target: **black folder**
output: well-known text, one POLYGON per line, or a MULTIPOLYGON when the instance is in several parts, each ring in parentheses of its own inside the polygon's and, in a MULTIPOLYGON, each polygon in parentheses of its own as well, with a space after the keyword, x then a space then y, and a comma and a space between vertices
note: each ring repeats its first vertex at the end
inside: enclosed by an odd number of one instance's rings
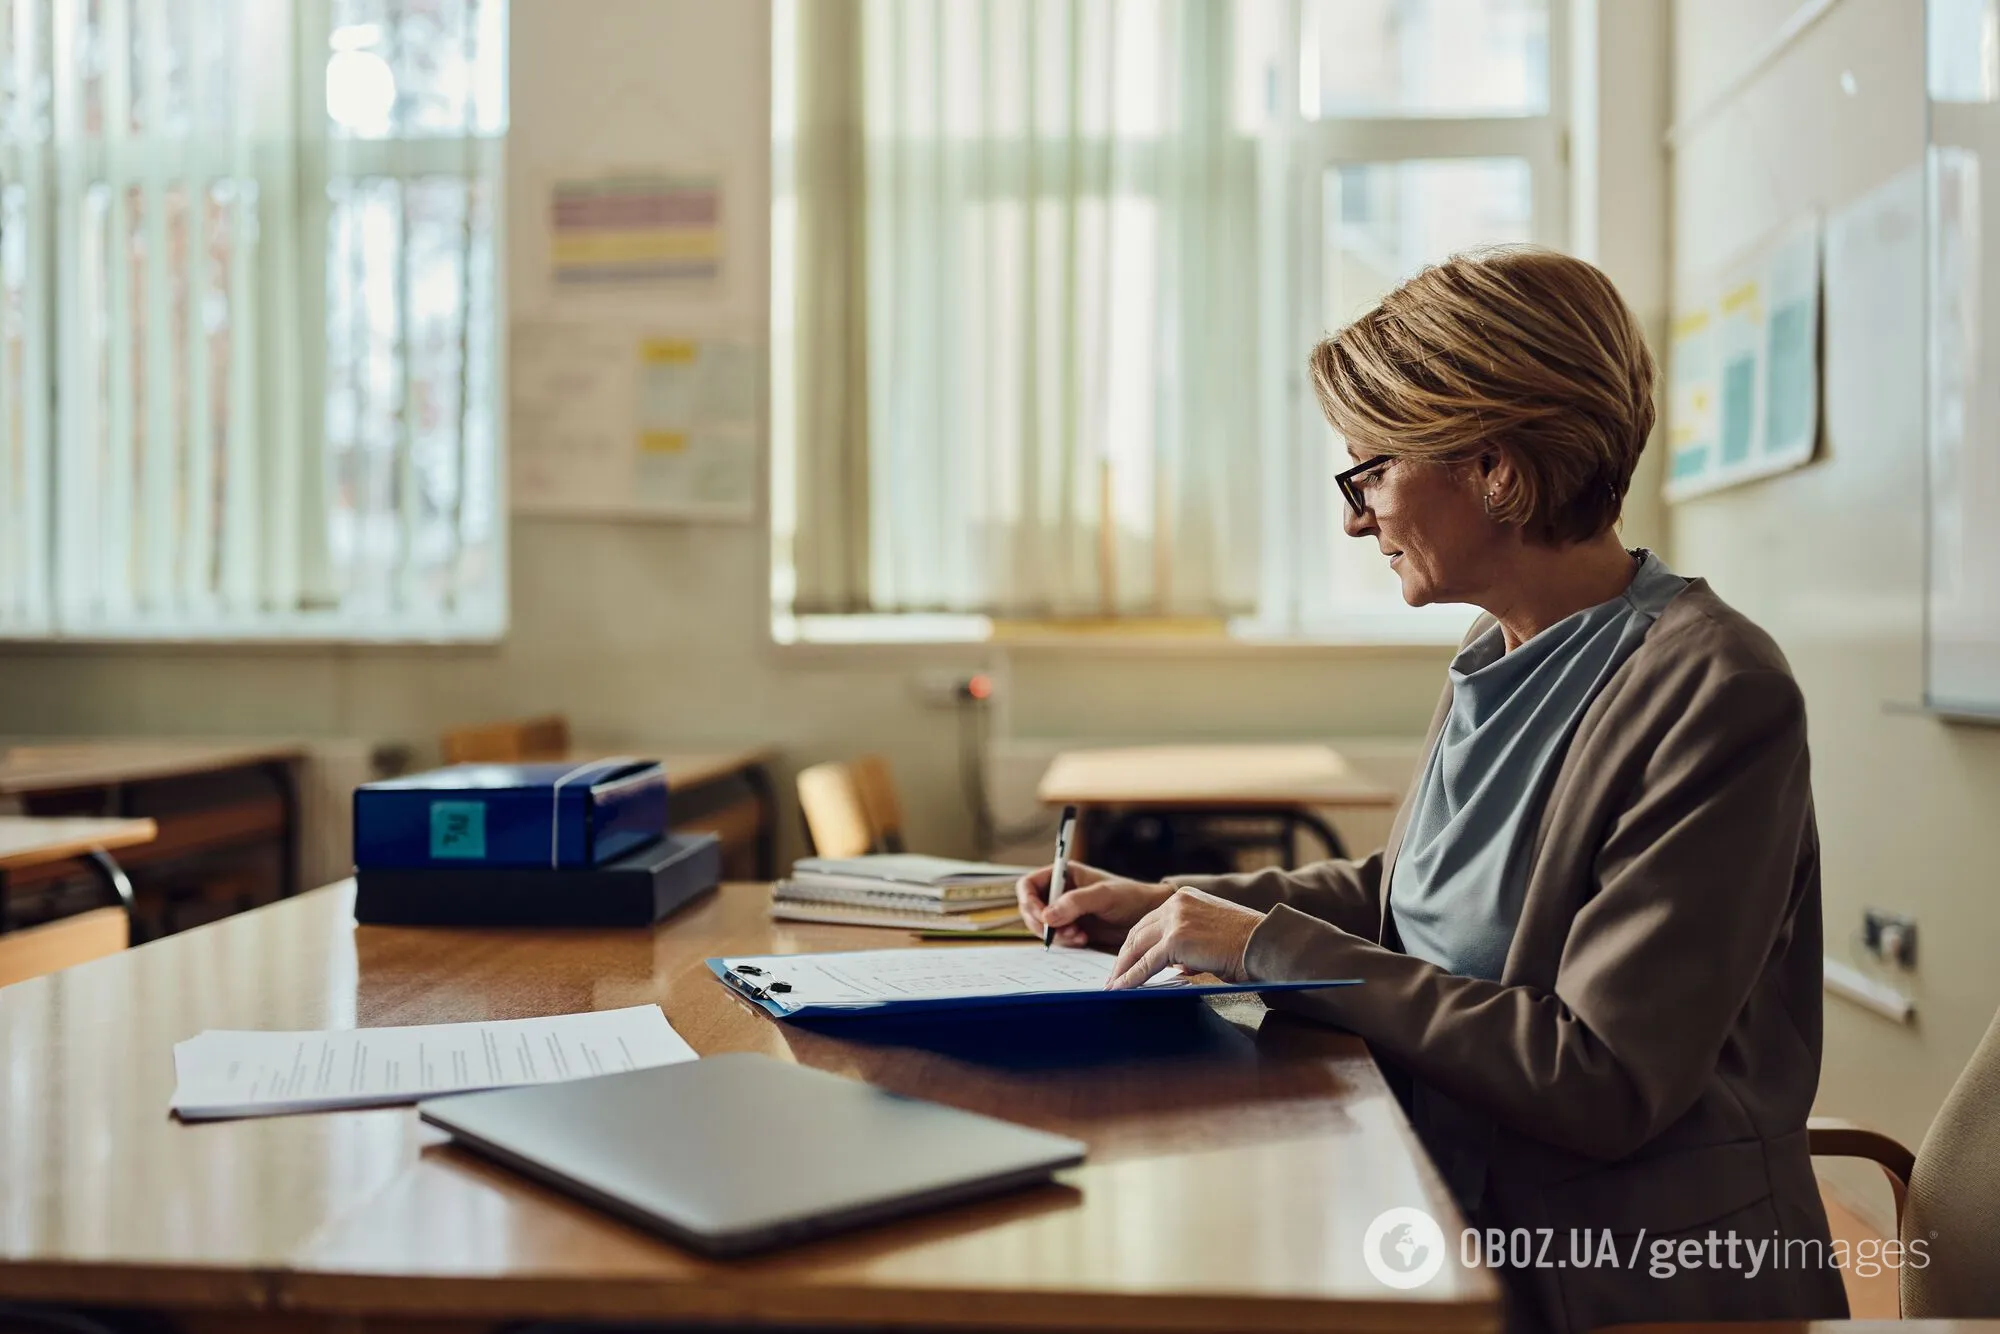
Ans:
POLYGON ((479 926, 649 926, 719 884, 721 869, 720 842, 714 834, 669 835, 654 843, 598 867, 556 868, 489 867, 363 868, 357 872, 356 919, 363 924, 479 926))

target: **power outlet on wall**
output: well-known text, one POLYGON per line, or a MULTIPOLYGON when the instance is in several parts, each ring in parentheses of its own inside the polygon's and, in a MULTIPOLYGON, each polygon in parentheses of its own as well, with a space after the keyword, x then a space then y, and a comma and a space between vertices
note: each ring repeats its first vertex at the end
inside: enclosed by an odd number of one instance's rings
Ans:
POLYGON ((969 701, 985 701, 993 696, 993 682, 991 677, 983 673, 940 671, 925 671, 915 677, 912 684, 913 692, 922 702, 932 707, 951 708, 969 701))
POLYGON ((1914 969, 1916 957, 1916 924, 1913 917, 1866 907, 1863 914, 1862 943, 1869 954, 1879 961, 1905 969, 1914 969))

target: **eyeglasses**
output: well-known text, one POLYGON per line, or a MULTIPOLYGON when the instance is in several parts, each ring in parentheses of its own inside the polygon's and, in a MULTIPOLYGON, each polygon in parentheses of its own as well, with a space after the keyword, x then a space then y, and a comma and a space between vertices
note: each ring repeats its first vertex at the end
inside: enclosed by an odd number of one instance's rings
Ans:
POLYGON ((1336 475, 1334 481, 1348 505, 1357 516, 1369 509, 1370 503, 1361 488, 1365 475, 1377 473, 1395 460, 1397 456, 1385 455, 1375 456, 1336 475))

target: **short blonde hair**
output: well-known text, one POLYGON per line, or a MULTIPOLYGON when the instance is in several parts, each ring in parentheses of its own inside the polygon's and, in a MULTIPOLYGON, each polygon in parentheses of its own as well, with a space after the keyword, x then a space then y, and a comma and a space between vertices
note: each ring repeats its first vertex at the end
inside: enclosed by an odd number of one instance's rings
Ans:
POLYGON ((1314 386, 1327 420, 1363 454, 1385 454, 1444 462, 1466 460, 1495 445, 1507 451, 1515 466, 1515 479, 1491 505, 1492 514, 1555 544, 1597 538, 1614 525, 1654 420, 1655 365, 1635 318, 1605 274, 1587 262, 1537 247, 1507 247, 1459 255, 1417 273, 1362 317, 1317 345, 1309 358, 1314 386))

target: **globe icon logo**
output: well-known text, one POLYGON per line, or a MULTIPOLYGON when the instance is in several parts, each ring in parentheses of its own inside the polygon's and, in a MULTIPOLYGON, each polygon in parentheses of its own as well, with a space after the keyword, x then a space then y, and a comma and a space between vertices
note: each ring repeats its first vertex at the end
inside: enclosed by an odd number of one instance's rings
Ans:
POLYGON ((1401 1271, 1413 1271, 1428 1251, 1413 1234, 1412 1228, 1406 1224, 1399 1224, 1385 1235, 1382 1248, 1379 1252, 1386 1263, 1401 1271))
POLYGON ((1446 1253, 1443 1233, 1436 1220, 1423 1210, 1400 1206, 1383 1212, 1370 1223, 1363 1238, 1363 1260, 1371 1275, 1388 1287, 1405 1290, 1416 1288, 1432 1280, 1442 1268, 1446 1253))

